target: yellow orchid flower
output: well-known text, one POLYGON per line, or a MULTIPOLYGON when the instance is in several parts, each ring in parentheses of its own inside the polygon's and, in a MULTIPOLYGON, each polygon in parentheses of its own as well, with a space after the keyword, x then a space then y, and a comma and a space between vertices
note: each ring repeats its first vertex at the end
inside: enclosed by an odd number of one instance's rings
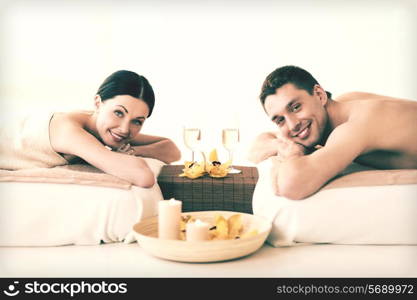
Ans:
POLYGON ((179 174, 180 177, 186 177, 191 179, 195 179, 200 177, 204 175, 205 173, 205 168, 204 163, 191 162, 187 161, 184 164, 185 167, 182 174, 179 174))
POLYGON ((218 150, 214 149, 210 152, 209 158, 207 163, 206 161, 206 170, 207 172, 211 177, 220 178, 227 176, 231 162, 229 161, 225 163, 220 163, 218 159, 217 151, 218 150))

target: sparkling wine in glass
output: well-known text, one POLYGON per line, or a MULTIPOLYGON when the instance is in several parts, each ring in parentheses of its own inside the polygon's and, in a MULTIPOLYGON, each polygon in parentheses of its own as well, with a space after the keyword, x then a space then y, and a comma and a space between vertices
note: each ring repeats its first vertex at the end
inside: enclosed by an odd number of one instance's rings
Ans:
MULTIPOLYGON (((224 147, 229 153, 229 159, 232 163, 233 161, 233 153, 238 144, 240 140, 239 128, 228 128, 222 130, 222 142, 224 147)), ((231 164, 229 171, 230 174, 234 174, 241 173, 241 170, 236 169, 232 167, 232 165, 231 164)))
POLYGON ((184 128, 183 132, 184 140, 185 145, 192 151, 192 162, 194 162, 194 152, 199 144, 201 140, 201 130, 198 128, 184 128))

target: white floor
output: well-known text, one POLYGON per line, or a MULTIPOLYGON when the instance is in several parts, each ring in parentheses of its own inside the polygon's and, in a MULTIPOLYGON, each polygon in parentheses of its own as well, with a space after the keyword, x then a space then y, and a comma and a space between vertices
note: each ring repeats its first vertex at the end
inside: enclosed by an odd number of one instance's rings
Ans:
POLYGON ((95 246, 74 246, 52 247, 0 247, 0 277, 417 277, 417 246, 329 245, 299 245, 294 247, 276 248, 265 245, 257 252, 247 257, 231 261, 214 263, 181 263, 159 259, 144 253, 138 244, 127 244, 118 243, 95 246))

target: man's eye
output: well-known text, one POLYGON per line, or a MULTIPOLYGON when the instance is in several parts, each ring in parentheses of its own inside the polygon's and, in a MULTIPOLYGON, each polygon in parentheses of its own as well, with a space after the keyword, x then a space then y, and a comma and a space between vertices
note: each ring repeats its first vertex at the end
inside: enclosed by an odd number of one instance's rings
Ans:
POLYGON ((285 117, 280 117, 276 119, 276 124, 278 125, 282 125, 283 124, 285 119, 283 118, 285 117))
POLYGON ((121 110, 118 110, 114 111, 114 114, 118 117, 123 117, 123 112, 119 111, 121 110))
POLYGON ((295 112, 293 111, 297 111, 301 108, 301 104, 297 104, 299 103, 296 104, 292 106, 292 111, 295 112))

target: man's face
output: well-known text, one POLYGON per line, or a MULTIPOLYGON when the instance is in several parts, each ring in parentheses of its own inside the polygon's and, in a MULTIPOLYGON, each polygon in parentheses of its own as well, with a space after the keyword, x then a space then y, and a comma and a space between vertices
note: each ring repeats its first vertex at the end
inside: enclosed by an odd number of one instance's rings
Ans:
POLYGON ((276 90, 275 94, 266 97, 264 106, 266 112, 271 119, 278 127, 283 137, 309 148, 317 145, 320 141, 324 131, 328 119, 325 107, 327 100, 326 92, 318 85, 314 85, 313 96, 303 89, 299 89, 291 83, 287 83, 276 90))

